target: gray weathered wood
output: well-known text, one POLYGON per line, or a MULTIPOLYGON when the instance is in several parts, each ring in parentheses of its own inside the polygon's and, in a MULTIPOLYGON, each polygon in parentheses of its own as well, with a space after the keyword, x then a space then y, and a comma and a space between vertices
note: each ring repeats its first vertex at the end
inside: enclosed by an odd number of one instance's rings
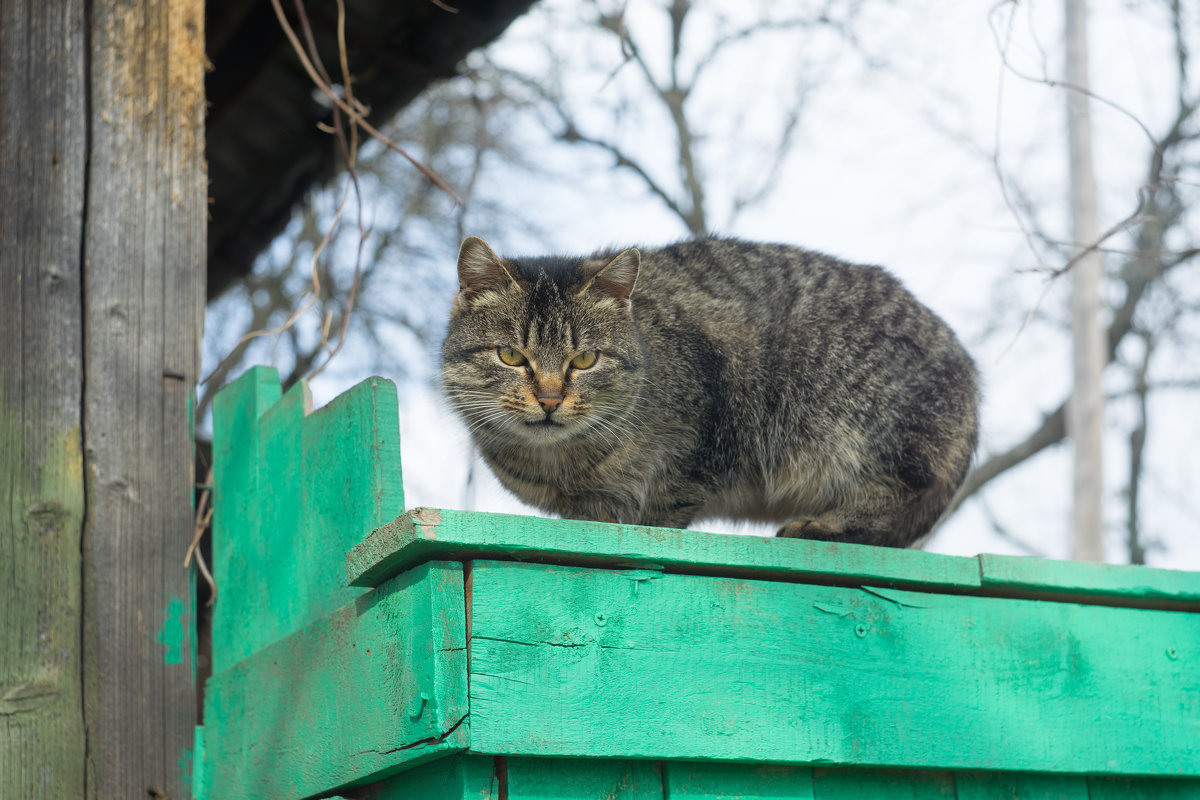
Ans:
POLYGON ((181 563, 191 535, 192 448, 190 406, 199 367, 199 345, 203 319, 206 192, 203 156, 203 3, 199 0, 99 0, 89 5, 90 145, 84 248, 85 391, 84 416, 88 516, 84 534, 84 709, 88 726, 88 796, 104 798, 187 797, 190 792, 191 740, 195 719, 192 600, 189 575, 181 563))
POLYGON ((80 254, 86 156, 83 1, 51 3, 0 3, 0 338, 5 352, 0 358, 0 798, 74 798, 84 794, 84 740, 80 672, 80 540, 84 512, 81 449, 82 334, 80 254))

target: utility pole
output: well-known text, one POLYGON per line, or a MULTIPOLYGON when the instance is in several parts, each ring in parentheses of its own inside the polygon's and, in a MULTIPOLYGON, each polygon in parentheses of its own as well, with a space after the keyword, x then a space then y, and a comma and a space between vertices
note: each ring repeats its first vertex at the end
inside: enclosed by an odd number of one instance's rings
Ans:
MULTIPOLYGON (((1102 447, 1104 400, 1100 383, 1104 365, 1104 333, 1100 324, 1100 285, 1103 267, 1099 250, 1092 250, 1081 256, 1072 269, 1071 323, 1073 342, 1074 387, 1068 407, 1067 430, 1074 444, 1072 559, 1104 561, 1102 501, 1103 496, 1102 447)), ((1064 0, 1066 52, 1067 113, 1072 231, 1073 240, 1079 249, 1092 247, 1099 238, 1096 190, 1093 166, 1088 88, 1087 0, 1064 0)))

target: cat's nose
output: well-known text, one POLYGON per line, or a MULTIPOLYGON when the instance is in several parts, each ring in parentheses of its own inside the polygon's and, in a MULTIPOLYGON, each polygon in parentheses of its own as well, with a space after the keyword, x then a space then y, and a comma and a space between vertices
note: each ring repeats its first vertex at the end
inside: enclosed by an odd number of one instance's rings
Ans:
POLYGON ((548 414, 554 412, 564 400, 562 394, 545 394, 537 396, 537 401, 543 410, 548 414))

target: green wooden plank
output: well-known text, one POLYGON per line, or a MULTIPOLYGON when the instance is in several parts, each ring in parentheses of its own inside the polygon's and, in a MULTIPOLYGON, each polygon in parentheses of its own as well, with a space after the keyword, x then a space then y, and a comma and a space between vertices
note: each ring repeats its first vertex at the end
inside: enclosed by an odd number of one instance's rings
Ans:
POLYGON ((813 800, 955 800, 956 796, 953 773, 904 770, 814 769, 813 774, 813 800))
POLYGON ((1090 800, 1200 800, 1200 780, 1188 779, 1122 778, 1106 777, 1090 777, 1088 781, 1090 800))
POLYGON ((664 796, 670 800, 733 800, 814 800, 812 772, 810 768, 775 764, 756 765, 721 763, 668 761, 664 763, 664 796))
POLYGON ((259 528, 259 490, 258 479, 259 419, 282 396, 278 373, 274 368, 253 367, 216 395, 213 402, 213 469, 215 490, 212 499, 213 571, 224 587, 218 598, 212 625, 213 652, 212 657, 214 672, 223 669, 250 653, 238 639, 244 634, 252 610, 243 608, 243 603, 268 590, 254 576, 257 558, 246 559, 244 553, 257 546, 253 532, 259 528))
POLYGON ((827 586, 498 562, 473 562, 470 679, 473 748, 480 752, 520 755, 742 760, 856 766, 1200 776, 1200 699, 1195 644, 1200 638, 1200 616, 1189 613, 827 586))
POLYGON ((1200 573, 1129 565, 1111 565, 1071 561, 1059 561, 1015 556, 981 555, 979 559, 981 568, 981 579, 984 587, 1011 590, 1015 593, 1045 594, 1055 592, 1067 596, 1077 596, 1082 600, 1097 596, 1119 596, 1134 601, 1142 601, 1141 605, 1161 605, 1165 603, 1177 603, 1200 607, 1200 573))
POLYGON ((1057 775, 1022 773, 991 773, 965 772, 956 774, 957 800, 1089 800, 1087 777, 1075 775, 1057 775))
POLYGON ((206 733, 204 725, 197 725, 194 732, 193 751, 192 800, 207 800, 211 797, 210 784, 207 769, 206 744, 206 733))
POLYGON ((342 563, 348 549, 372 529, 392 519, 403 510, 396 391, 390 382, 375 378, 362 382, 314 413, 306 384, 299 382, 280 400, 277 372, 257 367, 218 394, 214 403, 214 557, 219 596, 213 623, 213 668, 222 669, 345 604, 362 592, 345 586, 342 563))
POLYGON ((506 759, 506 797, 510 800, 647 800, 664 800, 663 778, 658 764, 653 762, 616 760, 522 759, 506 759))
POLYGON ((346 559, 347 581, 354 586, 371 586, 423 560, 485 557, 605 566, 622 565, 646 565, 671 571, 784 580, 830 582, 874 582, 898 586, 968 589, 979 586, 978 565, 974 560, 916 551, 767 537, 718 534, 696 531, 486 513, 417 508, 374 531, 350 551, 346 559))
POLYGON ((410 770, 362 788, 355 796, 361 800, 499 800, 500 790, 494 757, 458 754, 410 770))
POLYGON ((209 679, 205 709, 205 767, 213 798, 232 800, 239 798, 300 798, 383 777, 401 767, 414 765, 466 747, 468 743, 464 589, 462 565, 433 562, 401 575, 307 627, 272 644, 209 679))

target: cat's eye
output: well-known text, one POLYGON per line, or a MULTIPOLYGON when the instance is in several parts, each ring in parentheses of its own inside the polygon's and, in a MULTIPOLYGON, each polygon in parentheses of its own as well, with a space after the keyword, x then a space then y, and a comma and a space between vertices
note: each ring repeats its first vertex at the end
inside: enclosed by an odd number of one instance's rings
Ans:
POLYGON ((598 355, 596 351, 583 351, 570 360, 570 364, 572 368, 583 370, 591 368, 596 363, 598 355))
POLYGON ((521 366, 527 364, 527 359, 522 353, 515 349, 510 347, 497 347, 497 355, 504 364, 515 367, 521 366))

